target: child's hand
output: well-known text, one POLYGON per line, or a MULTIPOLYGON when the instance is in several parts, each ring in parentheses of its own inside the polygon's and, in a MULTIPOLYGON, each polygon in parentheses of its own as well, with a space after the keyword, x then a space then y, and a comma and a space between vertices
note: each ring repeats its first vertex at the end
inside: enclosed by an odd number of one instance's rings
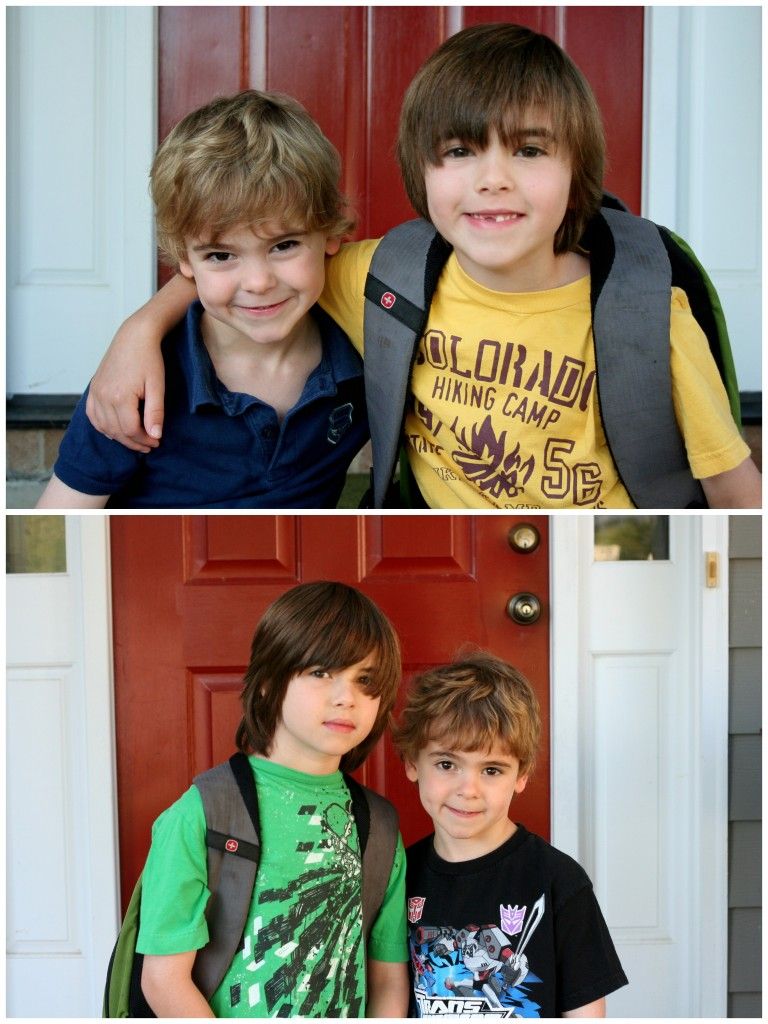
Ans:
POLYGON ((147 452, 159 445, 163 430, 163 394, 165 386, 165 368, 158 341, 141 347, 141 337, 136 334, 129 318, 115 336, 114 341, 104 356, 93 378, 85 405, 86 415, 96 429, 136 452, 147 452), (139 408, 141 398, 144 404, 142 425, 139 408))
POLYGON ((135 335, 130 320, 122 325, 92 380, 86 403, 86 413, 93 426, 102 433, 133 450, 145 453, 158 446, 163 424, 164 366, 160 349, 155 340, 150 346, 141 345, 141 338, 135 335), (143 424, 140 414, 139 403, 144 400, 143 424))
POLYGON ((162 338, 183 318, 186 308, 197 296, 194 283, 177 274, 143 307, 122 324, 92 380, 86 404, 86 416, 97 430, 133 450, 145 453, 158 446, 162 431, 164 415, 164 365, 161 353, 162 338), (140 400, 144 400, 143 423, 139 408, 140 400))

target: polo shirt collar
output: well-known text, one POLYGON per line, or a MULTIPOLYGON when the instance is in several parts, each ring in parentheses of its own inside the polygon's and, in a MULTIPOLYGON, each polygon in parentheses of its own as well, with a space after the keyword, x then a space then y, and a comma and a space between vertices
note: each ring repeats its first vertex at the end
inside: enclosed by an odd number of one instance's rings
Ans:
MULTIPOLYGON (((188 307, 183 329, 185 336, 181 347, 187 375, 190 414, 196 412, 200 407, 211 404, 222 407, 229 415, 239 414, 260 400, 254 396, 231 392, 217 379, 214 367, 203 341, 201 328, 202 306, 198 299, 188 307)), ((322 347, 321 361, 308 378, 301 401, 321 395, 335 393, 340 382, 364 375, 362 362, 341 328, 316 304, 310 312, 320 328, 322 347)))

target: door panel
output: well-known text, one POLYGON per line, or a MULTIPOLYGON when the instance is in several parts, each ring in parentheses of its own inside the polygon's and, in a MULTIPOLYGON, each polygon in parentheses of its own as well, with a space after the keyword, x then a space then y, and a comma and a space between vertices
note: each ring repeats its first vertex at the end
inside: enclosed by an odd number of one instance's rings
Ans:
MULTIPOLYGON (((486 647, 515 664, 533 681, 541 704, 544 723, 540 760, 532 783, 514 805, 513 816, 544 836, 549 837, 549 718, 548 553, 546 517, 534 519, 543 540, 534 553, 517 554, 506 541, 510 528, 524 519, 519 516, 452 516, 241 515, 235 516, 111 516, 119 811, 123 897, 127 897, 146 857, 152 820, 188 786, 194 774, 229 756, 240 717, 239 694, 255 626, 267 605, 294 584, 314 579, 337 579, 359 587, 389 615, 403 642, 404 684, 418 671, 451 660, 464 643, 486 647), (505 612, 508 597, 519 591, 534 591, 542 601, 543 614, 533 626, 516 625, 505 612)), ((384 738, 358 773, 359 779, 390 798, 399 810, 404 838, 407 843, 432 830, 388 736, 384 738)))
POLYGON ((216 96, 250 87, 284 91, 301 100, 342 154, 343 184, 358 214, 358 237, 375 237, 414 214, 402 187, 393 153, 399 112, 404 91, 422 62, 444 39, 464 26, 497 21, 520 23, 551 35, 567 50, 591 82, 604 116, 609 158, 606 187, 621 196, 636 213, 640 210, 642 151, 643 7, 400 7, 278 6, 260 7, 159 7, 160 139, 185 114, 216 96))

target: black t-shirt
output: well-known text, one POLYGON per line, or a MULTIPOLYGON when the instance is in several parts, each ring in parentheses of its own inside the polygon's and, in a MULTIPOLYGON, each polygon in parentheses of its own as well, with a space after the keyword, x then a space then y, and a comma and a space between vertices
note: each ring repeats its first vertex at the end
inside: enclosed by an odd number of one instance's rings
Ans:
POLYGON ((516 833, 498 849, 473 861, 447 862, 435 854, 432 835, 408 848, 407 893, 413 992, 417 1016, 487 1014, 499 1017, 555 1017, 600 998, 628 983, 587 875, 577 862, 518 824, 516 833))

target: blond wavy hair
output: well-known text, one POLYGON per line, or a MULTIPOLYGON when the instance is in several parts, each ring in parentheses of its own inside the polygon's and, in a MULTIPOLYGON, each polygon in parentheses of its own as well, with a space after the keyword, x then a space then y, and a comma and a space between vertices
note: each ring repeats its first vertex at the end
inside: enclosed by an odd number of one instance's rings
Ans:
POLYGON ((155 204, 158 246, 168 262, 175 266, 186 257, 185 239, 202 237, 214 243, 230 228, 244 223, 257 228, 262 223, 276 218, 290 230, 322 231, 335 238, 349 234, 354 224, 339 186, 341 167, 339 154, 304 108, 295 99, 282 94, 247 90, 230 97, 219 98, 183 118, 158 147, 150 173, 151 193, 155 204))

